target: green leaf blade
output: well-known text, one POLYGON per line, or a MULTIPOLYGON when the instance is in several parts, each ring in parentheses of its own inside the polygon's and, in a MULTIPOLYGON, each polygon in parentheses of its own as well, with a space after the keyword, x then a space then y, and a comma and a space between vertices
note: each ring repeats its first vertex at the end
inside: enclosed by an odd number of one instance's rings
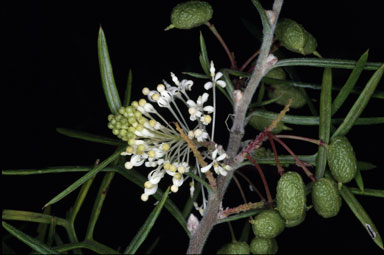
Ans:
POLYGON ((72 184, 69 186, 63 191, 50 200, 49 202, 44 205, 44 207, 51 205, 61 200, 80 186, 94 176, 104 168, 109 165, 112 161, 119 157, 121 152, 126 149, 124 147, 120 147, 109 157, 91 170, 72 184))
POLYGON ((154 209, 149 216, 143 225, 130 243, 125 250, 124 254, 135 254, 138 249, 147 237, 150 231, 154 225, 164 206, 166 200, 167 200, 170 188, 168 187, 159 203, 154 209))
POLYGON ((112 67, 109 55, 108 48, 106 40, 105 35, 101 27, 100 26, 98 41, 98 54, 102 83, 107 102, 109 108, 112 113, 116 113, 121 106, 121 102, 115 82, 113 74, 112 67))
POLYGON ((11 234, 24 243, 33 249, 33 250, 42 254, 59 254, 57 251, 48 246, 34 238, 26 234, 9 224, 3 221, 2 220, 2 225, 4 229, 5 229, 11 234))
POLYGON ((120 146, 125 144, 127 144, 120 140, 102 136, 97 135, 86 132, 71 129, 63 128, 57 128, 56 131, 61 134, 72 138, 75 138, 91 142, 99 143, 109 145, 116 146, 120 146))
POLYGON ((342 189, 340 190, 340 194, 351 210, 357 218, 362 224, 369 234, 374 242, 382 249, 384 249, 382 239, 375 225, 365 210, 352 193, 347 186, 343 185, 342 189))
POLYGON ((368 103, 382 76, 384 72, 384 63, 372 76, 368 82, 358 98, 353 105, 342 123, 337 129, 331 137, 340 136, 345 136, 353 126, 360 115, 365 108, 368 103))
MULTIPOLYGON (((322 88, 320 96, 320 112, 319 123, 319 139, 327 144, 329 143, 331 123, 331 116, 332 94, 332 72, 330 68, 325 68, 323 75, 322 88)), ((327 161, 326 158, 326 154, 327 152, 325 146, 319 146, 317 155, 317 159, 315 175, 316 179, 319 179, 323 177, 325 170, 327 161)))
MULTIPOLYGON (((326 58, 321 59, 315 58, 289 58, 291 59, 286 59, 280 60, 275 66, 274 64, 274 68, 280 67, 291 66, 307 66, 324 68, 326 67, 342 69, 353 69, 356 65, 357 61, 352 60, 336 59, 324 59, 326 58)), ((369 62, 368 61, 364 67, 364 70, 378 70, 383 64, 384 63, 369 62)))
POLYGON ((368 58, 368 51, 366 51, 359 59, 357 62, 355 67, 348 78, 345 84, 339 92, 337 96, 335 98, 332 104, 332 115, 334 115, 341 106, 348 96, 352 91, 360 75, 363 70, 368 58))

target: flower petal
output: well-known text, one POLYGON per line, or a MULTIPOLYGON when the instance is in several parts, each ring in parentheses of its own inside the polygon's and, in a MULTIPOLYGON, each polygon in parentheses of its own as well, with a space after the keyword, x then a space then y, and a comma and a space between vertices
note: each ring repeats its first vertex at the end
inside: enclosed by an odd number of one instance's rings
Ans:
POLYGON ((226 86, 226 82, 222 80, 218 80, 217 82, 216 80, 216 84, 223 88, 227 87, 226 86))
POLYGON ((211 89, 213 87, 213 83, 211 82, 207 82, 206 84, 205 82, 204 88, 207 90, 211 89))
POLYGON ((208 171, 212 166, 213 163, 211 163, 206 166, 201 168, 201 172, 204 173, 208 171))

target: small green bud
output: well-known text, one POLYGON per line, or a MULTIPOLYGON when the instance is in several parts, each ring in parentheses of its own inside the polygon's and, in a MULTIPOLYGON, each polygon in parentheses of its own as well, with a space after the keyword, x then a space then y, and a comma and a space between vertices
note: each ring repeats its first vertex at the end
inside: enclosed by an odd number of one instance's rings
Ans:
POLYGON ((345 136, 339 136, 333 138, 328 148, 327 158, 329 167, 332 175, 339 183, 347 183, 353 179, 357 171, 357 163, 354 151, 352 146, 348 140, 345 136))
POLYGON ((217 251, 217 254, 250 254, 250 252, 249 245, 245 242, 234 242, 226 244, 217 251))
POLYGON ((211 6, 208 2, 202 1, 189 1, 177 4, 173 9, 171 13, 171 25, 164 30, 168 30, 173 28, 184 29, 189 29, 197 27, 207 22, 211 19, 213 14, 213 10, 211 6))
POLYGON ((256 216, 254 220, 250 221, 254 233, 256 237, 263 238, 274 238, 277 236, 284 230, 285 226, 285 222, 283 218, 282 218, 277 210, 273 209, 269 209, 262 212, 256 216))
POLYGON ((276 254, 278 250, 278 247, 276 239, 272 238, 260 238, 256 237, 251 241, 250 246, 250 250, 252 254, 276 254))
POLYGON ((298 53, 304 55, 308 55, 313 53, 317 49, 317 44, 316 40, 309 32, 305 30, 303 26, 295 21, 290 19, 283 19, 278 22, 275 32, 276 37, 280 42, 282 46, 293 52, 298 53))

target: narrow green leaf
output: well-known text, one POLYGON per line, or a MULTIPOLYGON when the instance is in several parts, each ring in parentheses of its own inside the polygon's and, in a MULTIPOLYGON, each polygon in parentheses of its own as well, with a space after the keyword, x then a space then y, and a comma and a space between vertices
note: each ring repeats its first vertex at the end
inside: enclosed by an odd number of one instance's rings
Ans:
MULTIPOLYGON (((36 230, 37 234, 37 235, 36 239, 44 243, 47 233, 48 228, 48 224, 40 223, 39 223, 36 230)), ((43 214, 48 215, 50 215, 51 211, 51 206, 47 207, 43 210, 43 214)), ((53 225, 55 224, 50 224, 53 225)))
POLYGON ((102 136, 97 135, 86 132, 80 131, 64 128, 57 128, 56 130, 57 132, 66 136, 83 140, 93 142, 104 144, 108 145, 119 146, 127 144, 120 140, 102 136))
MULTIPOLYGON (((128 171, 126 169, 116 168, 115 167, 116 172, 117 172, 141 188, 143 188, 143 185, 147 179, 139 173, 133 169, 132 169, 128 171)), ((189 231, 186 226, 186 222, 185 219, 180 211, 177 206, 173 203, 171 199, 168 199, 165 204, 166 209, 170 212, 173 217, 177 220, 184 230, 185 232, 188 236, 190 235, 189 231)), ((153 196, 155 199, 160 200, 164 194, 162 190, 158 189, 156 193, 153 196)))
POLYGON ((361 173, 359 169, 358 168, 356 174, 354 178, 356 182, 357 185, 362 192, 364 192, 364 184, 363 179, 361 173))
POLYGON ((107 103, 112 113, 116 113, 121 106, 121 102, 115 82, 113 74, 112 67, 109 55, 108 48, 105 36, 101 26, 99 30, 98 45, 98 54, 102 84, 107 103))
MULTIPOLYGON (((283 122, 288 124, 301 125, 319 125, 319 117, 315 116, 308 116, 292 115, 286 114, 282 119, 283 122)), ((362 125, 383 124, 384 122, 384 117, 368 117, 364 118, 358 118, 355 123, 355 125, 362 125)), ((259 109, 258 110, 251 113, 255 115, 269 119, 274 120, 278 115, 279 114, 271 111, 270 111, 259 109)), ((345 118, 335 118, 337 119, 332 119, 331 123, 334 124, 339 124, 343 122, 345 118)))
POLYGON ((332 115, 334 115, 346 99, 351 92, 357 81, 367 61, 368 57, 368 49, 359 59, 357 62, 355 67, 348 78, 345 84, 339 92, 337 96, 335 98, 332 104, 332 115))
POLYGON ((214 192, 211 186, 204 180, 198 176, 190 172, 186 172, 185 175, 189 176, 195 180, 200 183, 205 187, 211 192, 214 192))
POLYGON ((147 219, 144 224, 137 233, 133 239, 127 247, 124 252, 124 254, 135 254, 138 249, 147 237, 150 231, 154 225, 163 207, 168 196, 169 190, 170 188, 168 187, 158 205, 156 206, 147 219))
POLYGON ((361 171, 369 170, 374 169, 377 167, 377 166, 369 162, 359 161, 357 161, 357 168, 361 171))
POLYGON ((123 103, 124 106, 129 106, 129 105, 131 101, 131 95, 132 87, 133 77, 132 70, 130 69, 128 74, 127 85, 125 91, 125 93, 123 103))
POLYGON ((355 123, 358 118, 362 112, 365 108, 378 84, 383 74, 384 70, 384 63, 372 76, 368 82, 360 95, 348 113, 341 125, 337 129, 331 137, 340 136, 345 136, 355 123))
POLYGON ((363 191, 359 188, 353 188, 351 187, 349 188, 352 193, 358 195, 369 196, 381 198, 384 198, 384 190, 372 189, 364 189, 364 191, 363 191))
POLYGON ((21 241, 33 249, 33 250, 42 254, 59 254, 57 251, 48 246, 34 238, 26 234, 14 227, 3 221, 2 220, 2 225, 4 229, 5 229, 14 236, 21 241))
POLYGON ((67 254, 66 252, 73 250, 80 249, 87 249, 92 251, 96 253, 97 254, 121 254, 121 253, 109 247, 94 240, 84 240, 86 241, 73 243, 63 244, 55 247, 56 250, 61 253, 67 254))
MULTIPOLYGON (((279 61, 275 66, 274 64, 274 68, 288 66, 307 66, 324 68, 326 67, 344 69, 353 69, 356 65, 357 61, 353 60, 334 59, 330 59, 322 58, 323 59, 315 58, 292 58, 288 59, 283 59, 279 61)), ((383 64, 384 63, 367 62, 365 66, 364 65, 364 70, 376 70, 380 68, 383 64)))
POLYGON ((203 70, 209 77, 210 75, 210 65, 208 55, 204 38, 201 31, 200 32, 200 51, 201 49, 200 62, 203 70))
POLYGON ((110 184, 114 177, 115 173, 113 172, 109 172, 104 175, 104 176, 99 188, 98 193, 94 201, 94 203, 92 211, 90 216, 85 239, 91 240, 93 239, 93 235, 96 224, 97 221, 101 212, 102 207, 108 191, 110 184))
POLYGON ((66 221, 68 220, 59 217, 53 216, 46 214, 27 211, 17 210, 4 209, 2 212, 2 219, 5 220, 13 220, 20 221, 33 222, 47 224, 51 224, 52 222, 56 222, 56 225, 63 226, 61 227, 66 227, 68 222, 66 221))
POLYGON ((112 161, 119 157, 121 152, 125 150, 125 147, 121 146, 123 147, 118 148, 112 155, 98 165, 90 171, 76 181, 68 187, 63 191, 53 198, 47 203, 43 206, 45 207, 49 205, 53 204, 59 201, 66 196, 72 192, 84 183, 94 176, 99 172, 105 167, 109 165, 112 161))
POLYGON ((182 211, 182 216, 183 214, 184 219, 188 219, 189 215, 190 217, 191 212, 194 207, 194 204, 192 204, 196 201, 200 194, 202 189, 202 185, 195 185, 195 189, 192 197, 189 197, 187 202, 186 202, 182 211))
POLYGON ((206 79, 210 79, 210 76, 206 74, 202 74, 193 72, 182 72, 182 73, 190 76, 195 78, 206 79))
POLYGON ((352 193, 347 186, 343 185, 342 190, 341 188, 340 193, 342 197, 345 201, 351 210, 361 223, 371 237, 374 242, 382 249, 384 249, 382 239, 375 225, 365 210, 352 193))
MULTIPOLYGON (((223 74, 224 81, 226 82, 226 86, 225 89, 227 92, 225 94, 230 103, 233 105, 234 103, 233 99, 234 87, 230 78, 228 74, 228 73, 223 70, 222 72, 223 74)), ((219 85, 218 88, 221 88, 219 85)))
POLYGON ((263 28, 263 32, 268 31, 271 29, 271 26, 268 18, 266 14, 266 12, 262 6, 259 1, 255 0, 252 0, 252 2, 256 8, 260 16, 262 22, 263 28))
MULTIPOLYGON (((329 143, 331 123, 331 116, 332 94, 332 70, 329 68, 325 68, 324 70, 322 82, 322 88, 320 96, 320 101, 319 134, 319 139, 327 144, 329 143)), ((327 162, 326 157, 327 152, 324 146, 319 146, 318 149, 316 164, 315 178, 319 179, 323 177, 327 162)))

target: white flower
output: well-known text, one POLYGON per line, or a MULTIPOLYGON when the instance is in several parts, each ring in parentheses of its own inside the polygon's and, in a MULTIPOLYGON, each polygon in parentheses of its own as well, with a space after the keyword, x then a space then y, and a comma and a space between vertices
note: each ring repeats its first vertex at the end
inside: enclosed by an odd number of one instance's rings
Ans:
POLYGON ((203 112, 212 113, 214 110, 213 106, 205 106, 204 108, 204 103, 207 102, 209 95, 208 93, 203 93, 203 95, 200 95, 195 103, 193 100, 189 100, 188 99, 187 104, 189 108, 188 111, 190 115, 190 120, 194 121, 196 119, 201 117, 203 112))
POLYGON ((125 167, 128 169, 132 169, 135 166, 141 166, 144 162, 146 159, 146 154, 138 155, 136 154, 131 157, 130 161, 128 161, 125 163, 125 167))
POLYGON ((211 75, 212 81, 205 83, 204 88, 207 90, 211 89, 211 88, 217 84, 223 88, 226 86, 226 82, 219 79, 224 75, 221 72, 215 73, 215 68, 213 62, 211 61, 210 69, 210 73, 211 75))
POLYGON ((219 149, 221 148, 216 148, 212 153, 212 162, 206 166, 201 168, 201 172, 205 173, 206 172, 213 167, 213 168, 217 175, 218 174, 225 176, 227 175, 227 171, 230 170, 230 167, 222 163, 219 162, 222 161, 227 157, 227 154, 223 151, 219 149))
POLYGON ((198 142, 202 142, 209 137, 208 133, 204 130, 200 129, 196 129, 195 131, 194 129, 194 136, 197 140, 198 142))

